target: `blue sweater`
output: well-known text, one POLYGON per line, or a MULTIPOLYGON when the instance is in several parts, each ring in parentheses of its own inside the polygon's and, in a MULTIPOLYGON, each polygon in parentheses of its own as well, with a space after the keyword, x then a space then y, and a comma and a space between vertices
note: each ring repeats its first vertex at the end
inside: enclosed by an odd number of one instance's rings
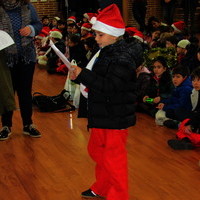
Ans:
POLYGON ((190 100, 190 96, 192 92, 193 86, 192 88, 192 83, 190 77, 189 77, 180 84, 182 85, 180 85, 174 89, 170 98, 164 100, 161 102, 165 104, 163 109, 164 111, 169 110, 173 110, 178 108, 182 108, 187 110, 191 110, 192 108, 191 102, 190 100))

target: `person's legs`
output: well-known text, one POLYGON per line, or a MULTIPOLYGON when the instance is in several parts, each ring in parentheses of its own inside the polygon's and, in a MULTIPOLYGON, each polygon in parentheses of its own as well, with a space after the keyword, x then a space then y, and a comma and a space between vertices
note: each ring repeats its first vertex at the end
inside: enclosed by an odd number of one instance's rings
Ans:
POLYGON ((19 63, 14 71, 15 81, 15 83, 14 83, 17 93, 19 101, 19 105, 22 119, 23 123, 24 126, 32 124, 32 84, 34 71, 35 67, 35 63, 32 62, 28 64, 20 63, 19 63))
POLYGON ((143 32, 145 28, 145 24, 146 10, 146 1, 137 2, 139 1, 135 2, 133 2, 132 8, 132 12, 135 19, 139 25, 140 27, 140 31, 142 31, 143 32))
POLYGON ((128 174, 127 167, 127 154, 125 144, 126 146, 126 140, 128 132, 127 130, 123 130, 101 129, 92 129, 90 140, 88 146, 88 150, 91 156, 96 162, 96 181, 91 187, 92 191, 101 196, 105 196, 107 200, 128 200, 128 178, 127 172, 128 174))

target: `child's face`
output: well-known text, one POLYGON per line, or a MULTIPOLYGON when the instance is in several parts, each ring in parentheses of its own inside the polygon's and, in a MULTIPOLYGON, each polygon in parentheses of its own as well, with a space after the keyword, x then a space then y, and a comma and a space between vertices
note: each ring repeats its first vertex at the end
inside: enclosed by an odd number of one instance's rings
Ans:
POLYGON ((99 46, 100 47, 104 47, 112 44, 116 42, 117 38, 117 37, 101 32, 97 31, 95 31, 96 34, 95 39, 97 42, 99 46))
POLYGON ((156 21, 152 21, 152 25, 154 28, 158 28, 159 27, 161 23, 160 23, 156 21))
POLYGON ((52 25, 55 26, 57 26, 57 20, 55 19, 52 20, 52 25))
POLYGON ((192 84, 195 90, 199 91, 200 89, 200 78, 198 77, 197 77, 192 80, 192 84))
POLYGON ((88 31, 84 29, 81 29, 81 36, 84 36, 88 34, 88 31))
POLYGON ((66 27, 65 26, 64 24, 58 24, 58 29, 62 30, 66 27))
POLYGON ((42 22, 43 24, 44 25, 48 25, 49 24, 49 20, 50 19, 46 18, 45 19, 44 18, 42 22))
POLYGON ((159 77, 166 71, 166 69, 159 61, 155 61, 153 65, 153 71, 156 76, 159 77))
POLYGON ((156 31, 152 32, 152 39, 158 39, 160 36, 160 31, 156 31))
POLYGON ((175 47, 176 45, 171 43, 170 41, 166 41, 166 48, 171 47, 175 47))
POLYGON ((67 27, 67 32, 70 33, 72 33, 73 28, 70 26, 67 27))
POLYGON ((178 85, 182 85, 181 84, 186 78, 187 77, 183 77, 181 74, 174 74, 172 77, 172 81, 175 87, 180 86, 178 85))
POLYGON ((185 54, 186 53, 186 49, 179 47, 177 47, 177 54, 185 54))
POLYGON ((200 52, 198 52, 197 54, 197 58, 200 62, 200 52))

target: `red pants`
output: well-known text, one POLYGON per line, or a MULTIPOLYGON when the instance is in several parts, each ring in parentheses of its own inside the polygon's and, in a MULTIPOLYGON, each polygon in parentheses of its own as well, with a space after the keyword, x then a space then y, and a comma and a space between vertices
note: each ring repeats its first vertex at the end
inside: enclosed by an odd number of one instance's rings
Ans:
POLYGON ((128 133, 127 129, 123 130, 103 129, 91 128, 91 134, 88 146, 88 151, 93 160, 96 162, 95 175, 96 173, 96 181, 90 188, 97 194, 106 197, 106 200, 128 200, 128 176, 127 159, 126 142, 128 133))
POLYGON ((200 134, 199 134, 192 132, 189 134, 188 134, 184 132, 184 128, 185 124, 191 119, 185 119, 181 124, 179 128, 179 130, 176 134, 178 138, 179 140, 180 138, 180 140, 184 138, 188 138, 192 143, 193 144, 198 147, 200 147, 200 134))

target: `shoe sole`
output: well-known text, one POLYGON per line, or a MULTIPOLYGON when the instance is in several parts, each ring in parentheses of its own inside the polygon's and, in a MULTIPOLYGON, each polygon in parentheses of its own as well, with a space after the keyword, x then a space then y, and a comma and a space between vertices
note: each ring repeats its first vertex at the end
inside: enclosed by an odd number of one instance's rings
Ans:
POLYGON ((11 131, 10 133, 9 133, 7 138, 0 138, 0 141, 4 141, 8 139, 9 139, 9 138, 12 133, 11 131))
POLYGON ((90 196, 81 195, 82 198, 87 199, 105 199, 105 197, 97 196, 92 197, 90 196))
POLYGON ((82 196, 82 199, 91 199, 89 200, 94 199, 104 199, 106 198, 96 196, 94 197, 90 197, 82 196))
POLYGON ((40 135, 34 136, 32 135, 28 132, 23 132, 23 134, 31 137, 38 138, 42 136, 40 135))

